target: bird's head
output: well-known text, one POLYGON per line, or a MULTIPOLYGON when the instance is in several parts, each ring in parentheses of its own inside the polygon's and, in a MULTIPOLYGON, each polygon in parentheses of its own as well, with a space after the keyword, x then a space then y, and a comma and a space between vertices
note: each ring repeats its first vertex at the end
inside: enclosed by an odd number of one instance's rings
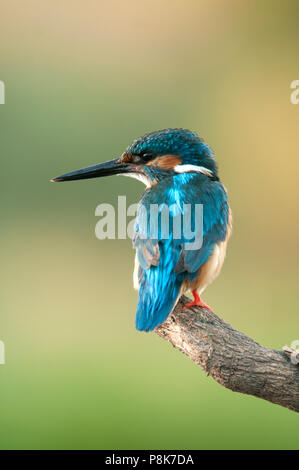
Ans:
POLYGON ((92 178, 117 174, 122 174, 136 178, 144 182, 146 186, 150 186, 170 176, 180 173, 188 173, 193 172, 202 173, 213 179, 218 179, 216 162, 212 151, 196 133, 183 129, 166 129, 147 134, 134 141, 119 158, 68 173, 62 175, 53 179, 54 182, 75 180, 92 178))

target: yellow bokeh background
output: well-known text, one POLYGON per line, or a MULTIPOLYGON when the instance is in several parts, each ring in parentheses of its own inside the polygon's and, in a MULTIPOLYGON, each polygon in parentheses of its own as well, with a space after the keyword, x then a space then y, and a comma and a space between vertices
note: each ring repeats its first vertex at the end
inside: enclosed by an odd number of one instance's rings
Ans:
POLYGON ((137 201, 144 188, 136 181, 119 177, 56 185, 48 183, 51 176, 119 156, 135 137, 165 127, 186 127, 198 132, 215 151, 222 180, 227 188, 234 217, 234 229, 222 274, 204 294, 204 298, 223 319, 264 345, 279 349, 299 337, 297 304, 298 274, 298 141, 299 105, 290 104, 291 82, 298 78, 298 2, 217 0, 157 1, 80 1, 2 0, 0 22, 1 67, 0 78, 6 85, 6 103, 0 107, 1 195, 1 240, 2 252, 0 338, 5 343, 6 363, 0 367, 0 448, 7 449, 273 449, 299 448, 298 415, 286 409, 245 395, 235 394, 218 385, 189 360, 153 334, 142 334, 133 329, 137 297, 132 285, 133 252, 130 240, 97 240, 94 233, 96 206, 103 202, 116 204, 118 195, 126 195, 129 204, 137 201))

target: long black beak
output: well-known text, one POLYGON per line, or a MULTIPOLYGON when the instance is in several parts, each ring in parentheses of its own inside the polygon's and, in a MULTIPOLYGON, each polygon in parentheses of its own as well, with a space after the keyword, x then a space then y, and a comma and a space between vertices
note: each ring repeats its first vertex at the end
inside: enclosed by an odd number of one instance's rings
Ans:
POLYGON ((51 181, 54 182, 70 181, 75 180, 86 179, 107 176, 111 175, 127 173, 132 171, 132 164, 128 163, 123 163, 117 158, 110 161, 98 164, 67 173, 52 179, 51 181))

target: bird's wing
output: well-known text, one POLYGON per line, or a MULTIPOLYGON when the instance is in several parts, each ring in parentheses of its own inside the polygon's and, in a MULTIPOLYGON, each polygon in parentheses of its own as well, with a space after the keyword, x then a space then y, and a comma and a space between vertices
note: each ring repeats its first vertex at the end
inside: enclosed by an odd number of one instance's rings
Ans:
POLYGON ((135 232, 134 245, 136 249, 139 263, 138 275, 139 287, 139 295, 136 316, 136 329, 147 331, 153 330, 156 326, 164 321, 172 310, 178 297, 182 280, 180 280, 175 272, 175 267, 180 255, 180 246, 173 243, 172 237, 163 239, 159 230, 156 238, 152 238, 150 226, 150 213, 146 210, 145 221, 138 210, 135 232))
MULTIPOLYGON (((180 183, 180 190, 176 191, 172 186, 168 188, 159 188, 160 194, 156 191, 148 192, 146 197, 142 200, 138 211, 135 230, 134 245, 137 251, 139 266, 138 276, 139 282, 139 295, 136 316, 136 329, 150 331, 165 320, 176 304, 183 280, 187 278, 193 280, 196 276, 201 265, 207 261, 214 248, 215 244, 225 238, 228 216, 228 205, 225 191, 220 183, 214 182, 206 188, 202 188, 197 178, 193 178, 185 185, 180 183), (197 204, 203 204, 203 224, 196 228, 202 230, 203 240, 202 246, 193 250, 189 249, 187 242, 191 242, 183 235, 185 230, 181 229, 182 235, 176 238, 172 229, 174 219, 184 211, 183 203, 192 205, 197 204), (150 204, 157 204, 161 197, 161 192, 164 189, 164 198, 167 202, 168 207, 172 207, 169 212, 169 236, 165 238, 161 223, 156 229, 151 226, 150 204)), ((159 214, 161 214, 166 203, 159 205, 159 214)), ((199 235, 195 230, 195 238, 199 235)), ((180 220, 183 224, 183 216, 180 220)))
MULTIPOLYGON (((200 191, 196 199, 198 204, 202 204, 203 212, 202 226, 198 227, 202 232, 202 243, 200 247, 193 249, 189 249, 191 245, 189 245, 190 241, 185 240, 181 245, 180 257, 175 267, 176 273, 181 273, 186 277, 192 280, 196 277, 199 269, 209 258, 212 253, 216 243, 220 242, 225 240, 227 232, 229 215, 229 206, 226 193, 220 182, 214 182, 210 185, 204 191, 200 191)), ((191 204, 190 198, 194 198, 192 192, 187 194, 186 201, 191 204)), ((195 238, 201 236, 195 230, 195 238)))

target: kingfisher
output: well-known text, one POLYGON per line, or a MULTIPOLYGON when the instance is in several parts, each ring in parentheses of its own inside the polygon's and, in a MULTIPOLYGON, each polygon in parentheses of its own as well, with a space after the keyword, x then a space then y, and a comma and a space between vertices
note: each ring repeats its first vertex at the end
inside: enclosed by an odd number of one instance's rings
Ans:
POLYGON ((61 175, 50 180, 54 182, 69 181, 115 175, 123 175, 135 178, 145 184, 146 189, 138 205, 133 241, 133 245, 136 251, 134 274, 134 286, 138 291, 138 302, 135 321, 137 330, 144 331, 151 331, 166 320, 175 307, 181 295, 188 291, 192 292, 193 300, 185 305, 185 309, 197 306, 212 310, 201 298, 201 294, 220 272, 225 258, 227 245, 232 229, 232 216, 228 201, 226 190, 220 181, 215 157, 211 149, 196 133, 186 129, 170 128, 149 133, 135 140, 120 157, 61 175), (187 212, 188 208, 190 226, 189 235, 185 235, 182 221, 187 212), (168 211, 168 233, 165 237, 165 220, 161 215, 167 205, 168 211), (150 207, 157 207, 158 223, 152 223, 153 212, 150 207), (196 225, 196 207, 203 209, 196 225))

